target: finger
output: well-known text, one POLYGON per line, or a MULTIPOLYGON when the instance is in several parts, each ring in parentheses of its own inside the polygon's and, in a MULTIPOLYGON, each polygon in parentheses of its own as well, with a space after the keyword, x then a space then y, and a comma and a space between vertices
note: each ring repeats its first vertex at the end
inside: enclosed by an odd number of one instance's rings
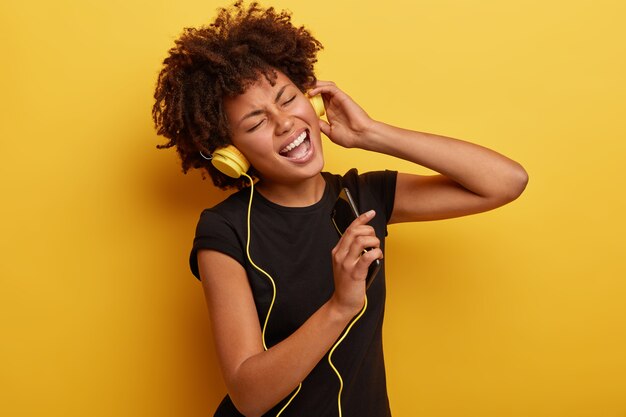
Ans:
POLYGON ((367 277, 369 268, 373 262, 377 259, 382 259, 383 256, 381 248, 376 248, 363 254, 358 260, 355 266, 354 270, 353 279, 361 280, 365 280, 367 277))
POLYGON ((354 223, 348 227, 344 233, 344 240, 351 242, 360 238, 372 237, 376 237, 376 234, 374 228, 368 224, 364 225, 354 224, 354 223))
POLYGON ((352 252, 355 258, 359 256, 364 249, 368 248, 379 247, 380 242, 376 235, 374 228, 368 225, 351 225, 344 233, 340 240, 339 244, 344 252, 352 252))
POLYGON ((331 136, 331 132, 332 130, 330 124, 325 121, 321 119, 317 119, 319 120, 319 126, 322 133, 329 137, 331 136))
POLYGON ((307 91, 307 95, 310 97, 323 93, 327 93, 328 94, 333 95, 340 91, 341 91, 336 85, 335 83, 331 82, 326 82, 318 80, 315 86, 311 89, 307 91))
POLYGON ((354 220, 352 222, 345 231, 344 231, 340 240, 346 242, 346 244, 350 244, 355 237, 360 236, 367 236, 365 235, 375 236, 374 228, 366 224, 375 216, 375 210, 371 210, 365 213, 364 213, 359 216, 354 220))
POLYGON ((350 228, 354 225, 362 225, 366 224, 375 217, 376 213, 373 209, 363 213, 359 216, 351 223, 350 228))
MULTIPOLYGON (((338 253, 345 257, 351 252, 354 254, 353 258, 356 258, 362 250, 368 247, 369 239, 373 238, 377 239, 372 228, 368 226, 361 226, 364 230, 353 227, 347 230, 340 238, 336 246, 336 249, 338 253), (360 242, 367 239, 367 241, 363 243, 360 242)), ((378 243, 374 242, 372 246, 378 246, 378 243)))
POLYGON ((319 78, 316 82, 315 87, 330 86, 336 86, 336 83, 332 81, 328 80, 319 80, 319 78))
POLYGON ((359 258, 359 262, 363 263, 364 264, 369 268, 369 267, 374 261, 378 259, 378 260, 383 259, 384 255, 382 249, 378 248, 374 248, 370 250, 367 250, 369 251, 363 253, 361 257, 359 258))
POLYGON ((339 261, 347 260, 351 263, 354 263, 366 248, 377 247, 381 244, 376 236, 373 227, 366 225, 353 225, 348 228, 339 240, 333 251, 339 261))
POLYGON ((354 239, 353 243, 349 246, 349 250, 347 256, 348 259, 356 260, 365 254, 369 252, 374 249, 378 249, 380 245, 380 242, 378 238, 374 236, 359 236, 358 238, 354 239))
POLYGON ((347 255, 354 240, 358 236, 375 236, 375 230, 370 226, 365 224, 375 216, 375 210, 371 210, 362 214, 354 220, 344 232, 333 250, 336 254, 342 258, 347 255))

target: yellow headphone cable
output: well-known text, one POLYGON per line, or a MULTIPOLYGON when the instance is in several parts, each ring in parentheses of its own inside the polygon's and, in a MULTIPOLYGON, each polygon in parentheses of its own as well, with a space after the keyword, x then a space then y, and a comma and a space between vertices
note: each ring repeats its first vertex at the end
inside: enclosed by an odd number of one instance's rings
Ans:
MULTIPOLYGON (((245 172, 241 174, 250 180, 250 196, 248 205, 247 222, 246 254, 251 265, 261 273, 266 276, 271 284, 273 293, 270 305, 262 327, 262 341, 264 350, 268 350, 265 339, 265 335, 270 315, 275 302, 277 293, 275 281, 267 272, 254 263, 249 252, 251 231, 250 222, 250 218, 254 189, 254 180, 245 172)), ((362 317, 366 310, 367 306, 367 296, 364 297, 364 306, 357 316, 354 317, 341 336, 335 343, 329 352, 328 357, 328 363, 336 374, 338 378, 340 385, 338 393, 337 401, 339 417, 342 417, 341 396, 343 389, 343 380, 338 370, 332 361, 332 355, 341 342, 345 339, 351 329, 358 320, 362 317)), ((302 387, 302 382, 300 382, 297 388, 287 402, 275 416, 279 417, 290 404, 300 391, 302 387)))

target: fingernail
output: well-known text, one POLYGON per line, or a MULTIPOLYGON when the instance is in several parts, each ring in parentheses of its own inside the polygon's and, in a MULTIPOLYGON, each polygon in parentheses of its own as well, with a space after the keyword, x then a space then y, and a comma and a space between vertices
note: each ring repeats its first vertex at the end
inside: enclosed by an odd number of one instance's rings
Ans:
POLYGON ((368 217, 373 217, 375 214, 375 210, 371 209, 373 210, 369 210, 367 213, 366 211, 366 214, 368 217))

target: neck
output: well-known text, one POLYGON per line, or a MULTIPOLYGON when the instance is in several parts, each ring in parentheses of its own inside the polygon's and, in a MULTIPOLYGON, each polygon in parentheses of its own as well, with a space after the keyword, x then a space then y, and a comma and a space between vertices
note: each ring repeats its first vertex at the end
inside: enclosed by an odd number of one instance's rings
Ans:
POLYGON ((325 187, 325 182, 321 174, 321 172, 316 175, 306 180, 295 183, 274 183, 264 180, 260 180, 255 186, 256 190, 262 194, 265 198, 276 204, 287 207, 304 207, 312 205, 320 201, 323 195, 325 187))

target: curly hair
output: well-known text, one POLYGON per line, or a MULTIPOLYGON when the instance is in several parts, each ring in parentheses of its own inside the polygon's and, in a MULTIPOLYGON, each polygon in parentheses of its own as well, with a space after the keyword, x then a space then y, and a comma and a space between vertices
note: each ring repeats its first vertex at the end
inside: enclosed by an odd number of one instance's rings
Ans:
MULTIPOLYGON (((218 15, 212 24, 196 28, 186 28, 169 51, 158 77, 152 114, 157 133, 170 141, 156 147, 160 149, 175 147, 182 163, 182 169, 185 174, 191 168, 205 169, 217 187, 224 189, 231 188, 242 188, 247 184, 243 178, 233 179, 219 172, 210 162, 201 156, 200 152, 206 155, 231 143, 228 121, 223 110, 223 98, 240 95, 263 75, 274 86, 277 70, 284 72, 303 93, 315 84, 314 64, 317 60, 316 56, 322 45, 303 27, 295 27, 291 22, 291 13, 287 11, 278 12, 271 7, 263 10, 255 1, 246 8, 242 0, 238 0, 231 7, 218 9, 218 15)), ((259 177, 253 168, 249 171, 251 176, 259 177)))

